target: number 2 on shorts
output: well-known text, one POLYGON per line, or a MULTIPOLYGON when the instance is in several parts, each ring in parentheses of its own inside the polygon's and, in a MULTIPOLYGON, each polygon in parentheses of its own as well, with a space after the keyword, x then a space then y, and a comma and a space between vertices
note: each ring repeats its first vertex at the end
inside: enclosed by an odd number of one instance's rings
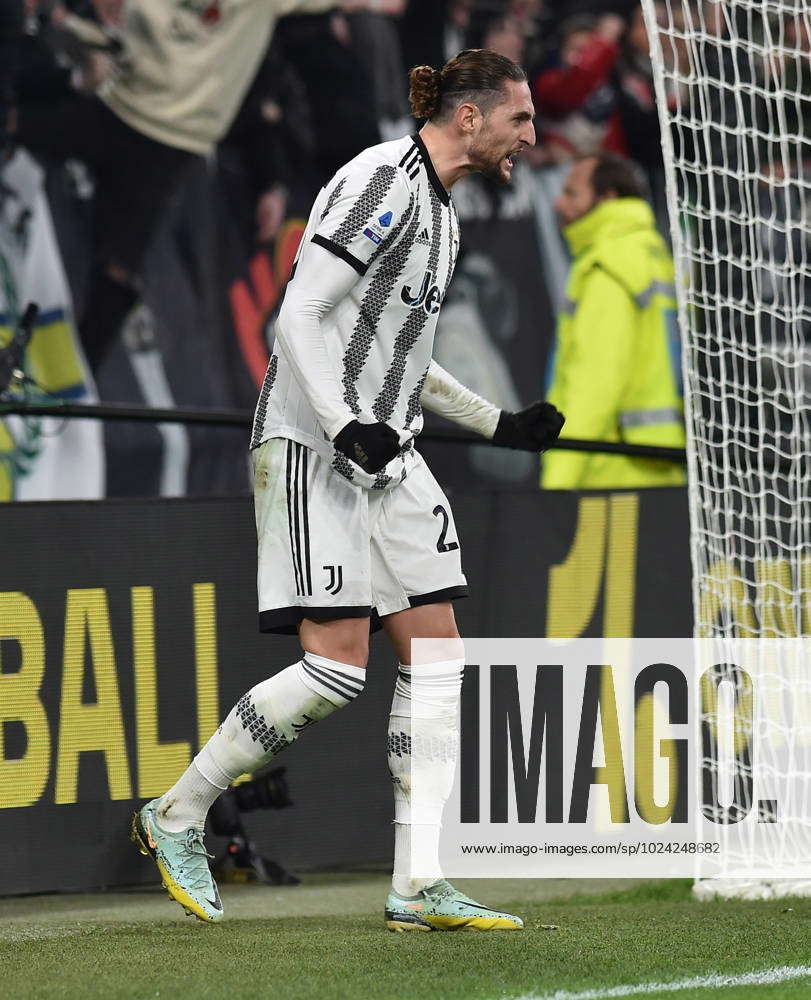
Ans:
POLYGON ((449 516, 443 505, 437 505, 433 510, 433 516, 442 516, 443 525, 437 543, 437 552, 442 553, 457 550, 459 546, 457 541, 446 542, 446 536, 449 524, 449 516))

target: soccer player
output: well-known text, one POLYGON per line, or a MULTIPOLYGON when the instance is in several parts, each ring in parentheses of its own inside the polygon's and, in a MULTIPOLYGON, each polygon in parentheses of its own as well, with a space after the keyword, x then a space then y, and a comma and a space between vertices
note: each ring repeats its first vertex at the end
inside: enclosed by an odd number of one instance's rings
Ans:
POLYGON ((424 65, 410 71, 413 116, 428 120, 419 134, 366 149, 337 173, 315 200, 276 327, 276 342, 257 406, 251 442, 259 552, 259 621, 263 632, 298 632, 303 657, 245 693, 175 786, 134 814, 133 839, 155 858, 169 894, 202 920, 220 920, 223 908, 208 868, 202 835, 207 809, 238 775, 256 770, 295 740, 304 729, 351 702, 363 690, 370 626, 382 623, 400 662, 389 723, 388 760, 395 791, 395 865, 384 917, 390 930, 519 929, 521 920, 469 900, 442 877, 437 856, 442 808, 452 786, 458 742, 456 718, 465 659, 450 601, 467 593, 449 502, 414 446, 425 406, 505 446, 539 452, 556 440, 564 419, 550 403, 538 402, 518 413, 504 412, 464 387, 431 359, 434 330, 459 248, 459 226, 449 189, 463 176, 478 171, 506 184, 511 178, 515 157, 534 143, 534 110, 524 71, 509 59, 486 50, 467 50, 436 71, 424 65), (419 637, 450 642, 455 654, 431 663, 411 663, 411 639, 419 637), (430 878, 411 877, 411 837, 433 864, 430 878), (412 800, 411 766, 422 778, 412 800))

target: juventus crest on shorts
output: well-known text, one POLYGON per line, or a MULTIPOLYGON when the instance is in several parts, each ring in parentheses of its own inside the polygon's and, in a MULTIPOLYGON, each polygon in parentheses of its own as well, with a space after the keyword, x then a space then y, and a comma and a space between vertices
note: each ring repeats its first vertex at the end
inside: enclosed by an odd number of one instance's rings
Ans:
MULTIPOLYGON (((321 328, 348 407, 362 422, 384 421, 413 438, 422 428, 420 397, 432 353, 437 317, 453 273, 459 246, 459 222, 449 194, 441 184, 421 138, 417 135, 369 148, 343 167, 321 191, 313 206, 290 281, 317 283, 318 274, 308 274, 306 246, 314 242, 355 268, 359 279, 346 298, 323 318, 321 328)), ((374 477, 366 474, 333 447, 277 345, 270 360, 256 410, 251 448, 272 437, 286 437, 312 448, 331 462, 335 470, 358 486, 384 490, 404 480, 409 464, 401 455, 374 477)))

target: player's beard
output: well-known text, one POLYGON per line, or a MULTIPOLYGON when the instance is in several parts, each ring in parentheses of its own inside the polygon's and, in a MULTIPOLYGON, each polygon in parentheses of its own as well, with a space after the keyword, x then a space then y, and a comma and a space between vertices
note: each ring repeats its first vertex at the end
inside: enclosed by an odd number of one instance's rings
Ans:
POLYGON ((506 175, 501 165, 510 151, 504 151, 503 146, 498 146, 494 143, 477 141, 470 147, 469 156, 471 165, 475 171, 501 185, 508 185, 512 179, 511 171, 506 175))

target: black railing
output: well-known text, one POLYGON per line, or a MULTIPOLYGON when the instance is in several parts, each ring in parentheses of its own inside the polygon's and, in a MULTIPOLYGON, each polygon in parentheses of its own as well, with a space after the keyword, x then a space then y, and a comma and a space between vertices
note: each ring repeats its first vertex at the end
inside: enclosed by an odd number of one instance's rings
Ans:
MULTIPOLYGON (((244 410, 206 409, 152 408, 120 404, 36 403, 8 400, 0 402, 0 415, 43 416, 76 419, 99 419, 103 420, 231 427, 249 429, 252 422, 252 413, 244 410)), ((564 438, 559 440, 553 447, 560 450, 618 454, 664 460, 686 465, 686 453, 684 449, 564 438)), ((482 437, 454 429, 440 430, 431 428, 421 432, 420 440, 464 444, 495 445, 482 437)))

